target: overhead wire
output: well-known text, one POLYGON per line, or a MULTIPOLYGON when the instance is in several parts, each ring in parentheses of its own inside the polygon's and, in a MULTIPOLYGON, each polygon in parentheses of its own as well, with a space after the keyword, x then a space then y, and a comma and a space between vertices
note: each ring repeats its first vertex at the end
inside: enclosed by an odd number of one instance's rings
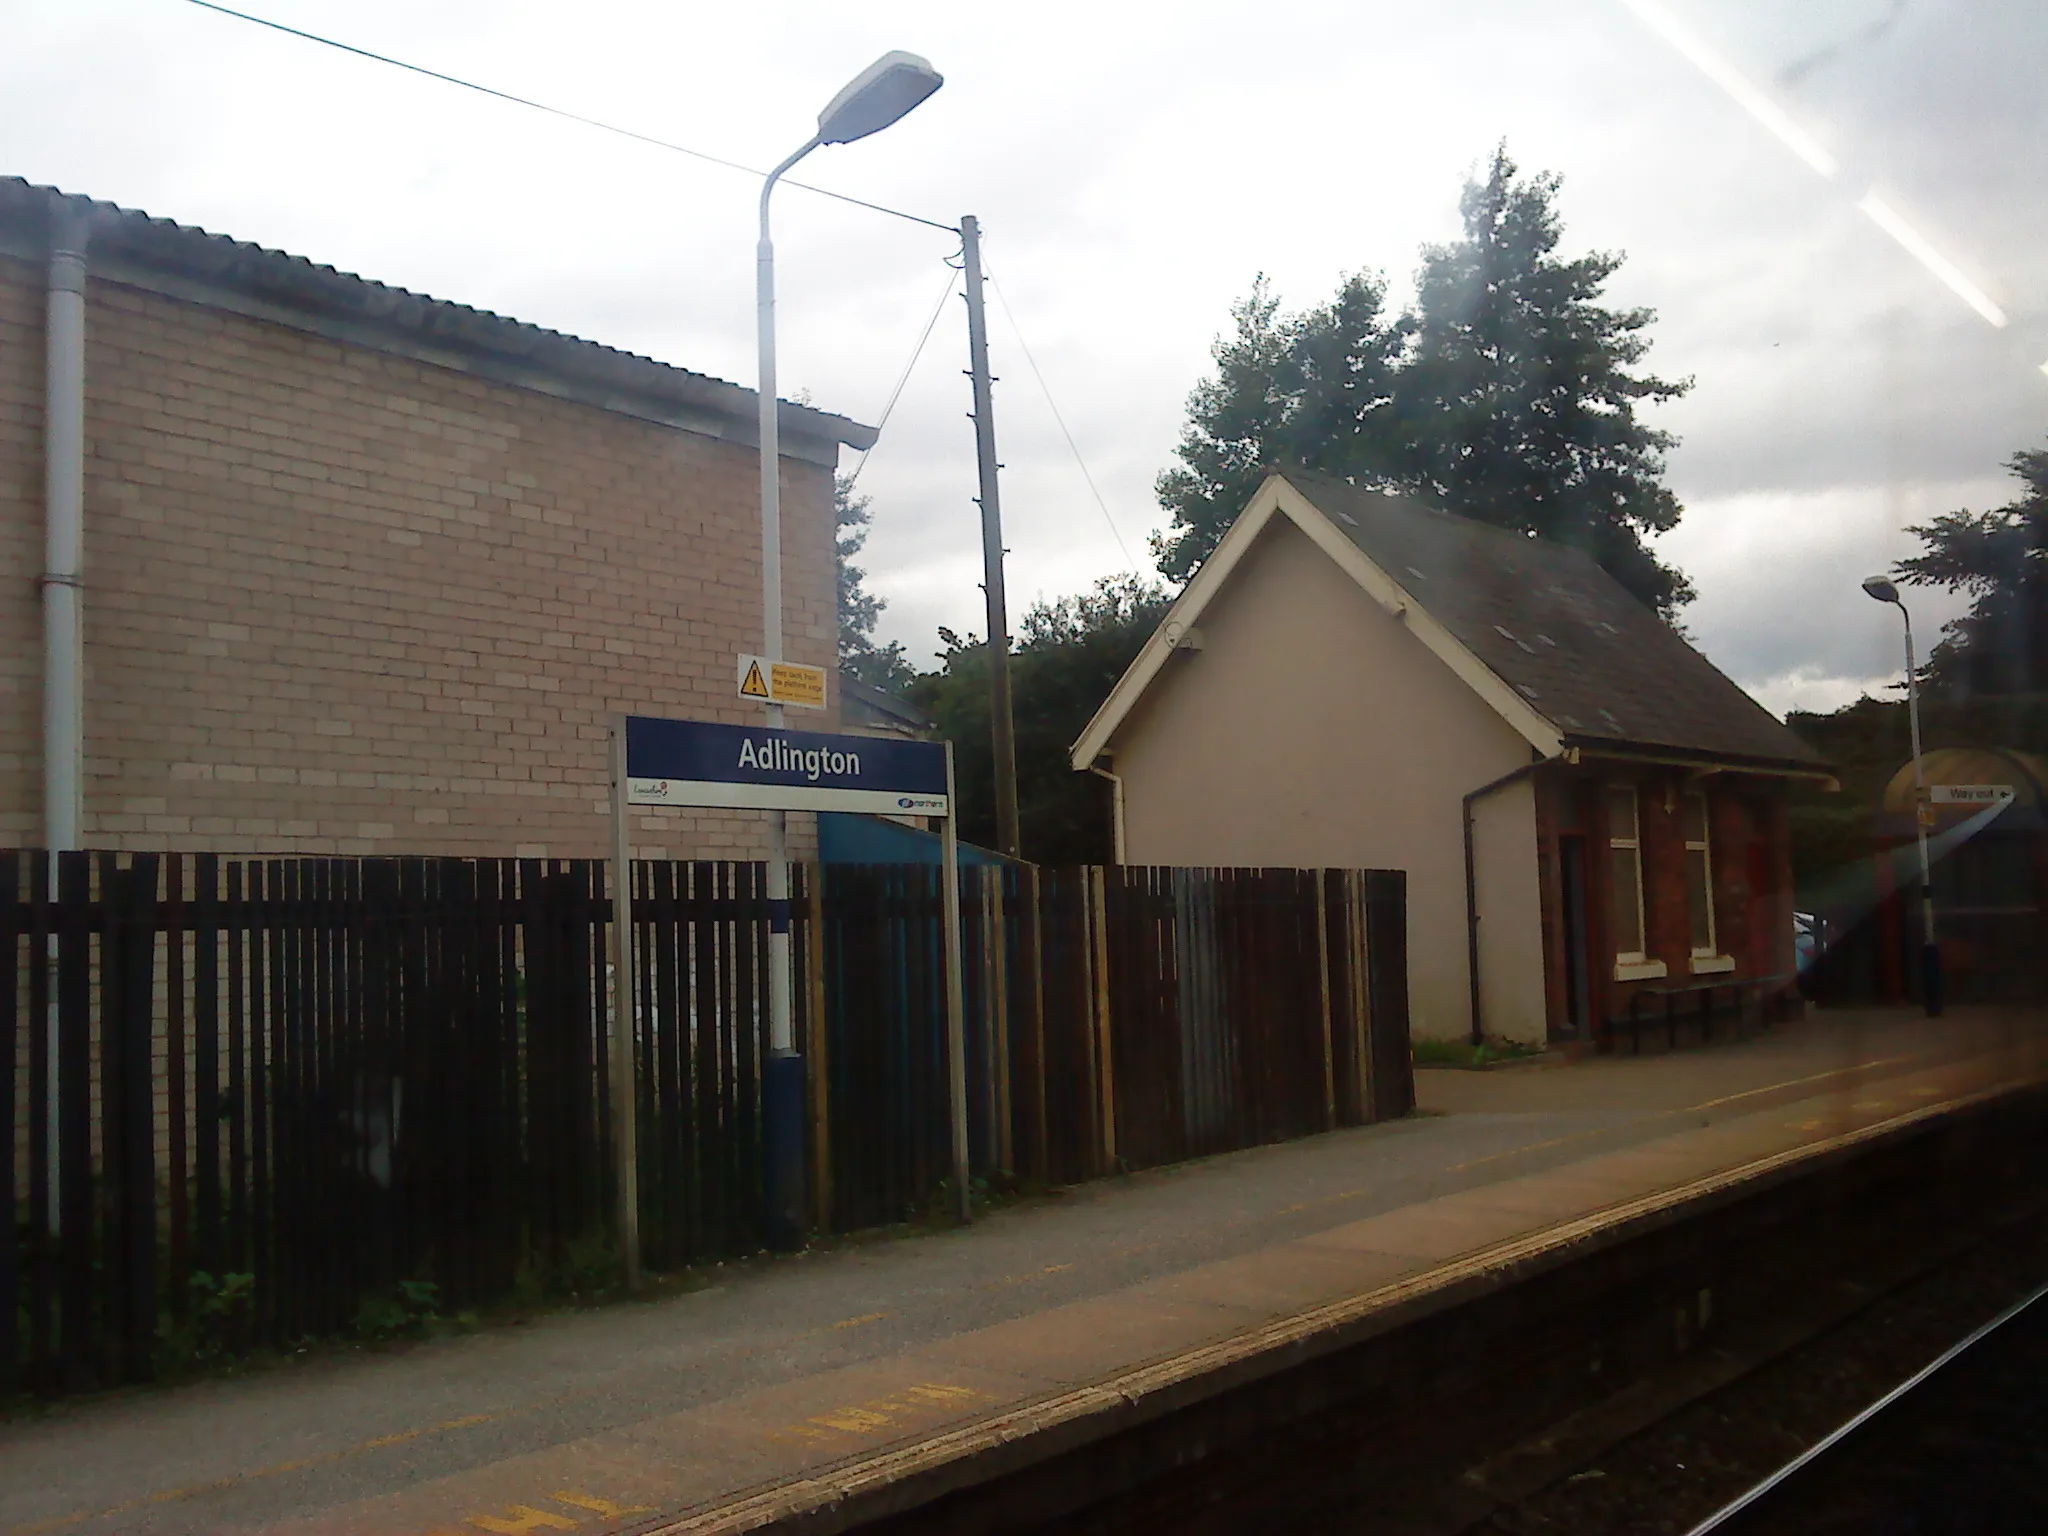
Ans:
POLYGON ((997 297, 1011 330, 1080 471, 1129 569, 1136 572, 1138 568, 1074 437, 1058 407, 1043 373, 1036 361, 994 272, 984 264, 984 272, 997 297))
MULTIPOLYGON (((719 156, 420 65, 222 5, 212 0, 187 0, 200 8, 553 116, 759 178, 767 172, 719 156)), ((956 226, 786 177, 781 184, 911 222, 957 234, 956 226)))
MULTIPOLYGON (((923 329, 909 359, 901 372, 875 425, 878 446, 880 437, 949 300, 959 285, 958 269, 948 262, 949 269, 946 284, 923 329)), ((849 474, 845 483, 849 493, 868 464, 873 451, 873 446, 863 451, 859 462, 849 474)))

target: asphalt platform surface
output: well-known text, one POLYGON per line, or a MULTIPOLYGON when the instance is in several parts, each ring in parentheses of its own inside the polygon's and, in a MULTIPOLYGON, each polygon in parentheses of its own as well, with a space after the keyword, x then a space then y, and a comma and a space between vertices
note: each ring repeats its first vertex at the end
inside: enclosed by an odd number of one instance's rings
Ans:
MULTIPOLYGON (((1749 1155, 1739 1133, 1768 1119, 1778 1146, 2040 1071, 2048 1024, 2030 1012, 1959 1009, 1938 1022, 1899 1012, 1823 1013, 1745 1040, 1668 1054, 1417 1073, 1420 1114, 1405 1120, 1098 1182, 996 1213, 972 1227, 733 1266, 703 1289, 653 1302, 617 1304, 410 1346, 317 1354, 288 1367, 172 1388, 121 1393, 0 1421, 0 1533, 392 1532, 396 1536, 536 1530, 617 1531, 815 1472, 862 1442, 899 1444, 1060 1385, 1160 1357, 1366 1283, 1356 1263, 1369 1248, 1384 1274, 1427 1268, 1437 1250, 1362 1235, 1496 1186, 1537 1190, 1541 1175, 1580 1203, 1669 1178, 1749 1155), (1024 1361, 1006 1372, 987 1363, 1005 1341, 1024 1361)), ((1487 1219, 1541 1224, 1547 1208, 1536 1195, 1486 1206, 1487 1219)))

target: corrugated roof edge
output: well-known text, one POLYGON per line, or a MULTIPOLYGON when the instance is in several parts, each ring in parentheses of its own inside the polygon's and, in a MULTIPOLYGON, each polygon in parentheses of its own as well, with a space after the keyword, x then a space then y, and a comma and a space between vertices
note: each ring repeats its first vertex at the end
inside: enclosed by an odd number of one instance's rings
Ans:
MULTIPOLYGON (((408 335, 439 347, 496 357, 517 365, 730 418, 751 441, 757 410, 755 391, 724 380, 487 311, 368 279, 291 254, 16 177, 0 177, 0 231, 11 222, 42 238, 60 205, 86 218, 91 250, 114 253, 147 268, 242 290, 272 304, 408 335)), ((786 401, 778 403, 782 431, 866 450, 875 443, 878 431, 845 417, 786 401)))

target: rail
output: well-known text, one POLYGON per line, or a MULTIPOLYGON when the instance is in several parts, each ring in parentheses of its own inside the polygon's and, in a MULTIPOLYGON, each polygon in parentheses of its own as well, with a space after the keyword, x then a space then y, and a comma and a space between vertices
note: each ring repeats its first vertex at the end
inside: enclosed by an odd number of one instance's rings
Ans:
POLYGON ((1705 1536, 1728 1528, 1742 1515, 1764 1513, 1769 1501, 1790 1491, 1802 1476, 1810 1475, 1832 1455, 1836 1455, 1861 1432, 1913 1395, 1939 1374, 2048 1296, 2048 1285, 2043 1285, 1964 1337, 1915 1374, 1877 1399, 1835 1430, 1692 1528, 1685 1536, 1705 1536))

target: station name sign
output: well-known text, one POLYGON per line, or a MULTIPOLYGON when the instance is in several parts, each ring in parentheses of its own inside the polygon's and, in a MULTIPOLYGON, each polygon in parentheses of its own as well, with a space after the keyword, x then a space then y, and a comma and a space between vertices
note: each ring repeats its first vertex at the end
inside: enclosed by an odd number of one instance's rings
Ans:
POLYGON ((943 744, 630 716, 625 721, 627 800, 632 805, 845 811, 895 815, 948 816, 945 749, 943 744))

